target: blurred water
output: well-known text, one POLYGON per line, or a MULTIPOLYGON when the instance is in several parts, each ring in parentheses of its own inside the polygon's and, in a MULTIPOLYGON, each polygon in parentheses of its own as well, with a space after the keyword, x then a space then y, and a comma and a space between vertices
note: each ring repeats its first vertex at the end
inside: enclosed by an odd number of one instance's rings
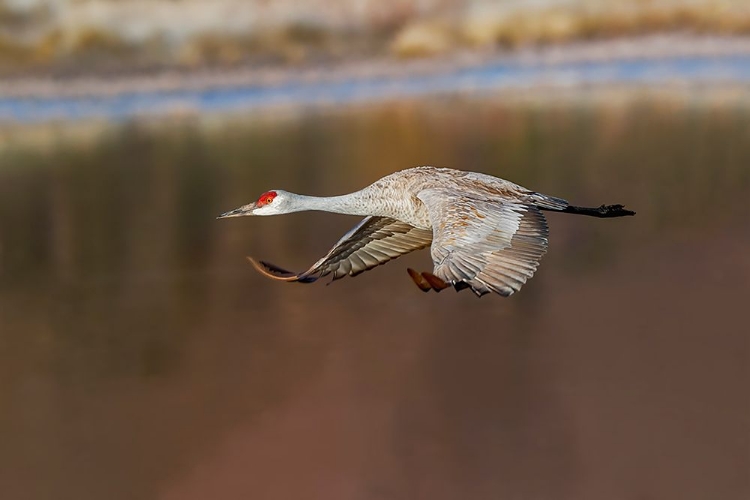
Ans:
POLYGON ((8 147, 0 153, 0 483, 3 499, 211 498, 440 499, 469 498, 623 498, 740 499, 749 497, 750 435, 748 385, 747 299, 750 289, 748 198, 750 194, 750 111, 732 106, 665 106, 645 101, 607 108, 508 106, 493 100, 465 102, 457 99, 368 108, 206 128, 196 123, 153 127, 124 124, 91 143, 54 142, 46 147, 8 147), (430 268, 427 251, 328 286, 274 283, 256 274, 243 259, 247 253, 298 270, 320 257, 358 219, 318 213, 216 221, 213 217, 274 187, 317 195, 352 191, 392 171, 418 164, 443 165, 491 173, 580 204, 625 203, 639 212, 636 218, 604 220, 550 214, 551 245, 537 276, 509 300, 461 293, 421 294, 409 280, 405 267, 430 268))
POLYGON ((137 116, 150 116, 190 110, 196 112, 245 112, 281 106, 366 103, 409 96, 413 97, 462 91, 483 92, 513 89, 526 89, 540 84, 563 88, 597 84, 671 84, 676 82, 707 83, 745 83, 750 81, 750 55, 730 55, 718 57, 670 57, 563 63, 523 63, 506 61, 452 70, 440 74, 345 78, 321 81, 296 81, 274 85, 254 85, 193 90, 130 91, 114 95, 56 96, 28 98, 0 97, 0 121, 23 122, 41 122, 53 120, 80 120, 94 117, 112 120, 124 120, 137 116))

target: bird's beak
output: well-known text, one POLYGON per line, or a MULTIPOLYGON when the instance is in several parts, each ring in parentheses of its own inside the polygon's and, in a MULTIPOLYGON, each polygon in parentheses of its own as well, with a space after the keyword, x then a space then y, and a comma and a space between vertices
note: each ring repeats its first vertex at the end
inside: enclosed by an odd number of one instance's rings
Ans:
POLYGON ((217 219, 244 216, 249 215, 253 215, 252 212, 256 207, 256 203, 250 203, 252 204, 245 205, 236 209, 226 212, 217 217, 217 219))

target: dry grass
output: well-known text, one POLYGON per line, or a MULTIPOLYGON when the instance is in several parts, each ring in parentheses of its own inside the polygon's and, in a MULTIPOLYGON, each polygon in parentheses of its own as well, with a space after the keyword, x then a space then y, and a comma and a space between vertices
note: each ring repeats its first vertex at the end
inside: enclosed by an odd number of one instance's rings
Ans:
POLYGON ((443 0, 382 0, 378 1, 310 0, 302 4, 294 0, 183 0, 178 2, 165 0, 101 0, 90 2, 41 2, 33 9, 22 11, 0 0, 0 72, 21 73, 30 68, 64 67, 89 71, 104 67, 132 68, 138 64, 193 67, 205 65, 229 66, 257 62, 284 64, 391 54, 397 57, 425 57, 472 47, 512 47, 665 32, 686 31, 703 34, 750 35, 750 2, 739 0, 554 0, 542 2, 443 0))
MULTIPOLYGON (((493 46, 514 47, 522 45, 560 43, 573 40, 609 38, 678 31, 705 34, 734 35, 750 35, 750 4, 721 2, 706 0, 689 3, 681 2, 628 2, 616 0, 608 3, 600 2, 572 2, 560 5, 552 3, 549 8, 502 8, 502 2, 493 8, 488 6, 470 11, 452 22, 450 33, 446 34, 444 26, 435 30, 436 34, 467 46, 493 46)), ((417 47, 409 46, 405 51, 400 44, 394 44, 394 50, 398 55, 407 56, 420 52, 417 47)), ((434 23, 423 21, 418 24, 424 30, 430 29, 434 23)), ((404 30, 415 29, 411 25, 404 30)))

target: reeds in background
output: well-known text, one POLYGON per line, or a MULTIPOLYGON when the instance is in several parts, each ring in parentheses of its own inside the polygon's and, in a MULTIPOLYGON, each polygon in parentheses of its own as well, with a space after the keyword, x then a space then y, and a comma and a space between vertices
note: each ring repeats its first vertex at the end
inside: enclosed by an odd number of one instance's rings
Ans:
POLYGON ((727 35, 750 35, 750 4, 741 0, 546 0, 527 2, 508 0, 312 0, 304 2, 289 0, 148 0, 0 0, 0 72, 10 74, 53 69, 69 72, 114 71, 170 66, 190 68, 205 65, 229 66, 247 63, 281 65, 379 57, 420 57, 467 49, 511 48, 532 44, 551 44, 579 40, 681 31, 727 35))

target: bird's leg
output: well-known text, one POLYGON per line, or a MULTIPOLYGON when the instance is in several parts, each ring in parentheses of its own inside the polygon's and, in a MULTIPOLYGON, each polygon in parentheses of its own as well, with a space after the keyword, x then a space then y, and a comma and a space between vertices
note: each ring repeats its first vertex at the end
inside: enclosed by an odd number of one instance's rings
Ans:
POLYGON ((602 205, 597 208, 587 207, 579 207, 570 205, 561 211, 563 212, 602 218, 606 218, 628 216, 632 216, 636 214, 635 212, 627 209, 621 204, 615 205, 602 205))
POLYGON ((415 283, 422 291, 427 292, 432 289, 438 292, 450 286, 451 285, 447 283, 433 274, 428 272, 424 272, 420 273, 408 267, 407 271, 415 283))

